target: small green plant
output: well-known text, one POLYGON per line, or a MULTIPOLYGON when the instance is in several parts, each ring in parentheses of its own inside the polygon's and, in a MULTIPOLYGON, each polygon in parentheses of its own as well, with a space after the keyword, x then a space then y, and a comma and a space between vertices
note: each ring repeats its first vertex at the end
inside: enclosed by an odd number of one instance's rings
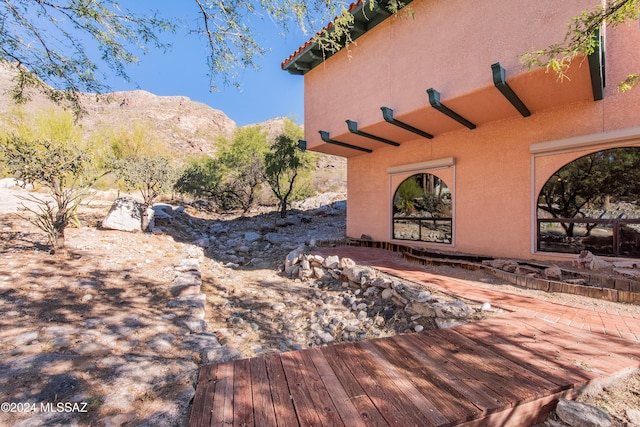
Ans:
POLYGON ((416 206, 416 200, 424 196, 424 191, 416 180, 416 179, 411 178, 402 182, 395 193, 394 200, 394 207, 399 211, 403 213, 410 213, 414 211, 416 206))

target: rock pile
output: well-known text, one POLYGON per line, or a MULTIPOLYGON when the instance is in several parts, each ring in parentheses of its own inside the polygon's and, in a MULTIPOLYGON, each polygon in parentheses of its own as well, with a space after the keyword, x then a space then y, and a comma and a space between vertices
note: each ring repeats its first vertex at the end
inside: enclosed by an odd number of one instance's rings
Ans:
POLYGON ((415 284, 401 282, 397 279, 389 277, 368 266, 357 265, 352 259, 333 256, 324 257, 316 254, 306 254, 303 247, 290 251, 285 260, 285 274, 292 278, 308 281, 311 287, 319 289, 319 298, 325 303, 338 303, 349 310, 341 315, 338 311, 322 309, 309 318, 310 330, 309 338, 319 345, 339 341, 353 341, 380 336, 385 336, 401 333, 451 327, 484 317, 492 310, 489 303, 473 307, 466 302, 443 295, 437 295, 415 284), (331 290, 339 290, 340 294, 329 294, 331 290))
MULTIPOLYGON (((557 265, 553 265, 549 267, 536 266, 528 264, 521 264, 514 260, 506 259, 495 259, 483 261, 483 265, 511 273, 542 279, 568 283, 578 285, 588 285, 586 278, 575 277, 581 274, 579 273, 564 271, 557 265)), ((585 270, 588 272, 595 271, 601 274, 616 274, 631 280, 640 279, 640 262, 630 261, 621 261, 609 262, 602 258, 597 256, 586 250, 581 252, 579 256, 572 261, 572 267, 579 272, 585 270)))
MULTIPOLYGON (((222 219, 205 221, 187 215, 184 210, 176 209, 171 212, 170 207, 159 214, 159 209, 155 206, 155 232, 161 233, 169 229, 164 224, 172 223, 172 229, 179 225, 185 234, 184 239, 191 239, 193 245, 203 248, 207 256, 222 263, 227 267, 236 268, 240 266, 250 266, 259 268, 273 267, 277 257, 278 264, 286 253, 304 243, 313 247, 318 240, 344 240, 344 228, 341 221, 337 221, 336 217, 345 217, 346 203, 342 200, 307 211, 292 210, 286 218, 280 218, 278 212, 272 212, 237 218, 232 221, 222 219), (181 220, 175 221, 179 215, 181 220)), ((319 201, 326 201, 320 197, 319 201)))

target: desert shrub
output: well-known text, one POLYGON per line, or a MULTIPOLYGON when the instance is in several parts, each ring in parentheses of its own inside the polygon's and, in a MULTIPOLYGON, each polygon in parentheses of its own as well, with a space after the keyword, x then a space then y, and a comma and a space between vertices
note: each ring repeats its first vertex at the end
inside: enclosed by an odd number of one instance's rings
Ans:
POLYGON ((417 181, 411 177, 400 184, 394 196, 394 206, 396 210, 405 213, 412 213, 415 209, 417 200, 425 195, 425 193, 423 189, 417 181))
POLYGON ((176 170, 170 158, 161 155, 155 156, 144 156, 113 160, 111 164, 112 169, 117 177, 123 181, 129 190, 139 190, 143 199, 142 219, 141 230, 147 230, 149 223, 149 219, 147 213, 147 208, 151 207, 156 199, 161 195, 171 191, 176 180, 177 175, 176 170))
POLYGON ((41 197, 32 194, 24 198, 23 208, 31 214, 27 219, 46 233, 52 252, 64 248, 64 231, 76 214, 76 210, 83 198, 87 194, 94 179, 91 155, 71 143, 41 139, 31 140, 15 136, 3 138, 0 144, 3 160, 6 169, 25 186, 31 184, 41 185, 48 189, 50 198, 41 197))

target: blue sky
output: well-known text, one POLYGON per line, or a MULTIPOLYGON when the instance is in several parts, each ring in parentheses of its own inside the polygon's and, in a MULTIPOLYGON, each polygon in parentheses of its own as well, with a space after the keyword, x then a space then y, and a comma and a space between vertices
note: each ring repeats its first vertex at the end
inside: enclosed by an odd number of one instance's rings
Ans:
MULTIPOLYGON (((179 23, 176 33, 166 38, 174 45, 169 52, 153 51, 146 55, 142 55, 138 64, 130 66, 127 71, 133 82, 129 83, 114 77, 108 79, 107 83, 113 91, 142 89, 158 95, 182 95, 222 111, 240 126, 264 121, 274 117, 285 116, 293 118, 298 124, 303 122, 303 77, 291 75, 280 68, 280 63, 311 37, 294 28, 283 37, 280 30, 267 16, 262 20, 252 17, 251 22, 255 29, 255 37, 261 45, 270 50, 266 56, 258 59, 261 69, 257 71, 252 69, 239 70, 236 81, 240 84, 239 88, 218 83, 219 91, 213 92, 209 90, 209 79, 207 72, 205 43, 195 35, 189 35, 183 25, 179 23)), ((173 21, 183 20, 187 25, 195 26, 198 12, 192 0, 141 0, 134 10, 144 10, 144 3, 151 9, 158 10, 163 17, 171 16, 173 21)))

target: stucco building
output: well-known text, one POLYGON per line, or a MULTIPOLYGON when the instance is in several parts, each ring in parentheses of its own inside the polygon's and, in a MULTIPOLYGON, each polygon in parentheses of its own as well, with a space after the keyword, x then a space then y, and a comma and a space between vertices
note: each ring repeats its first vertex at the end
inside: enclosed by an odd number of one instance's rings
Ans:
MULTIPOLYGON (((351 33, 356 42, 327 58, 311 40, 283 62, 282 69, 304 76, 306 149, 348 158, 348 193, 347 236, 354 238, 369 235, 373 240, 490 256, 542 259, 576 257, 568 253, 589 247, 583 240, 564 235, 554 247, 549 230, 561 235, 563 222, 554 222, 537 207, 543 186, 564 166, 586 155, 620 147, 640 148, 640 88, 620 93, 615 86, 629 74, 640 72, 640 27, 637 21, 601 30, 601 47, 588 57, 575 59, 564 81, 543 69, 529 71, 521 65, 520 55, 563 40, 570 20, 596 4, 597 0, 537 1, 514 0, 510 1, 416 0, 408 2, 413 14, 387 15, 382 7, 372 11, 363 0, 351 5, 350 11, 356 19, 351 33), (421 188, 423 193, 411 196, 412 187, 421 188), (414 182, 401 188, 408 179, 414 182)), ((629 214, 618 217, 631 223, 598 223, 583 236, 601 235, 614 256, 640 257, 640 226, 632 221, 639 217, 629 214), (631 230, 632 238, 622 237, 624 229, 631 230)), ((600 220, 612 217, 602 213, 600 220)))

